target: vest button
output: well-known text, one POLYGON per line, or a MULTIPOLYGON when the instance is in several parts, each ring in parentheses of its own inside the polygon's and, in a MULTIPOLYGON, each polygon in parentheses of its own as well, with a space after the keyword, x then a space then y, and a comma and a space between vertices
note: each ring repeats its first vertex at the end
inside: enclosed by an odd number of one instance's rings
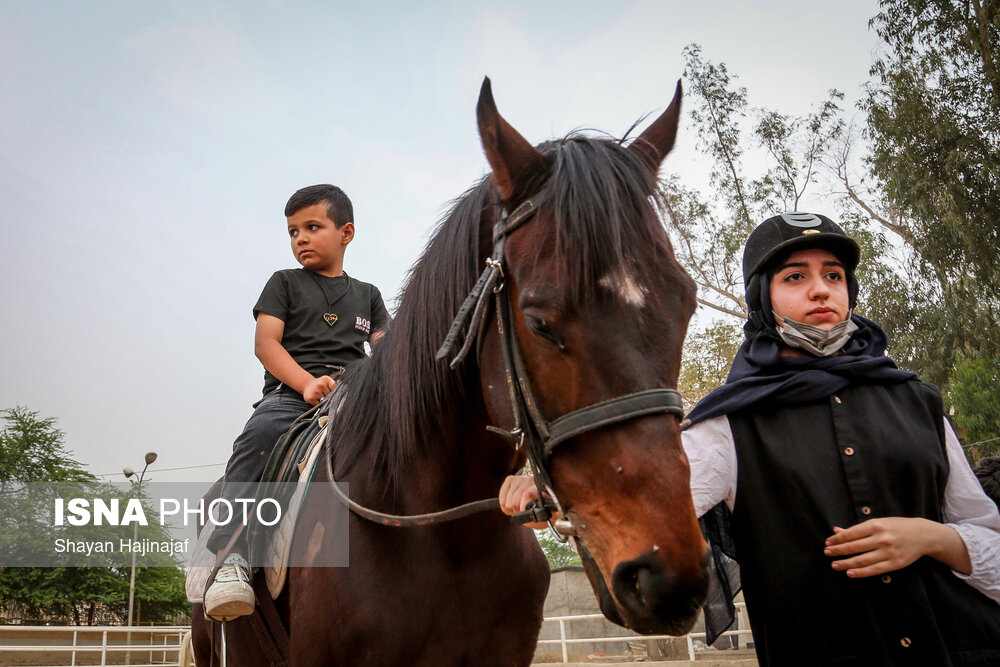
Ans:
POLYGON ((861 509, 861 513, 865 515, 870 515, 872 509, 868 506, 862 506, 861 509))
POLYGON ((912 643, 909 637, 904 637, 900 639, 900 643, 904 648, 909 647, 910 647, 912 643))
POLYGON ((887 584, 891 582, 891 576, 887 574, 883 575, 882 574, 881 581, 886 584, 887 584))
POLYGON ((834 395, 834 400, 837 404, 841 404, 842 402, 842 401, 839 397, 835 396, 834 395))
POLYGON ((846 447, 844 450, 845 455, 850 456, 852 456, 855 452, 855 450, 851 447, 846 447))

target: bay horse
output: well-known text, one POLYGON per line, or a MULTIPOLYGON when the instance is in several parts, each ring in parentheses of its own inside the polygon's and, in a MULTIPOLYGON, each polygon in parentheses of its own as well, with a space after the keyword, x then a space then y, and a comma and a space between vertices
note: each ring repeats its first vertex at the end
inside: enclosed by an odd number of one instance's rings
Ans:
MULTIPOLYGON (((668 109, 631 143, 578 133, 533 147, 498 113, 487 78, 477 105, 478 128, 491 172, 457 200, 410 271, 391 329, 369 358, 352 365, 342 379, 345 396, 327 440, 329 463, 318 468, 313 482, 349 481, 353 501, 397 516, 427 513, 496 495, 505 477, 519 470, 532 450, 536 475, 571 526, 603 612, 613 621, 644 633, 685 634, 694 622, 707 592, 707 552, 692 505, 687 461, 680 443, 680 405, 675 391, 683 339, 695 305, 695 284, 678 264, 654 206, 659 165, 674 144, 680 112, 681 83, 668 109), (434 356, 448 332, 464 334, 468 344, 450 367, 434 356), (479 296, 474 317, 451 324, 471 291, 479 296), (544 448, 531 450, 524 436, 543 432, 544 448)), ((277 603, 290 634, 290 665, 530 665, 541 624, 549 574, 546 560, 531 531, 496 510, 442 524, 410 528, 390 527, 350 514, 349 567, 294 567, 277 603)), ((335 548, 325 507, 306 500, 292 550, 306 556, 335 548)), ((227 624, 230 665, 267 665, 245 618, 227 624)), ((208 654, 200 606, 195 606, 195 640, 202 662, 208 654)))

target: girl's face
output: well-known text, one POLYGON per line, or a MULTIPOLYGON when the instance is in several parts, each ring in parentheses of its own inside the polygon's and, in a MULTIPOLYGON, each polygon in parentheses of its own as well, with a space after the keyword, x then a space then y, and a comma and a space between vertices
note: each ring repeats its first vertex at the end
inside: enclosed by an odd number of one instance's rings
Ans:
POLYGON ((831 252, 820 249, 808 249, 794 252, 776 268, 770 283, 770 295, 772 307, 778 316, 828 329, 845 320, 849 312, 848 288, 843 265, 831 252))

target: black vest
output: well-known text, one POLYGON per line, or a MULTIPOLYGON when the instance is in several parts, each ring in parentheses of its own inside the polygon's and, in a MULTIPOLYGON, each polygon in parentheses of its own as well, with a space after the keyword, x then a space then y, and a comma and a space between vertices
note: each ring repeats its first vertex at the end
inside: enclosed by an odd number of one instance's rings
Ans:
POLYGON ((1000 606, 955 576, 946 565, 927 557, 888 575, 853 580, 831 568, 832 558, 823 555, 824 542, 836 526, 845 528, 871 518, 892 516, 921 517, 941 522, 943 498, 949 470, 944 441, 942 399, 936 388, 915 380, 898 384, 854 386, 821 401, 763 412, 759 408, 729 414, 738 460, 737 492, 731 527, 760 665, 1000 665, 1000 606))

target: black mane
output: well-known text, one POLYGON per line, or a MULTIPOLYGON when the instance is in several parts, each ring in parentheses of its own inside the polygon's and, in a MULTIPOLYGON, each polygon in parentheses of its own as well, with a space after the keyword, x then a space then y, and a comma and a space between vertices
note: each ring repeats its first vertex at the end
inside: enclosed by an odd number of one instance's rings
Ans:
MULTIPOLYGON (((433 358, 460 306, 482 270, 499 199, 489 175, 457 199, 436 230, 422 256, 414 263, 398 301, 399 308, 388 333, 371 357, 351 365, 343 379, 347 394, 331 434, 337 479, 341 479, 365 449, 373 453, 376 464, 370 475, 394 483, 425 444, 430 446, 455 429, 457 419, 473 397, 479 396, 477 364, 473 354, 456 370, 433 358)), ((554 224, 556 229, 556 258, 563 271, 557 282, 567 290, 567 298, 575 300, 595 292, 600 279, 619 269, 641 276, 663 268, 663 259, 672 259, 672 250, 651 198, 656 196, 656 180, 646 164, 618 140, 572 134, 563 139, 542 144, 537 149, 553 157, 553 167, 542 185, 547 192, 542 214, 528 224, 554 224)))

